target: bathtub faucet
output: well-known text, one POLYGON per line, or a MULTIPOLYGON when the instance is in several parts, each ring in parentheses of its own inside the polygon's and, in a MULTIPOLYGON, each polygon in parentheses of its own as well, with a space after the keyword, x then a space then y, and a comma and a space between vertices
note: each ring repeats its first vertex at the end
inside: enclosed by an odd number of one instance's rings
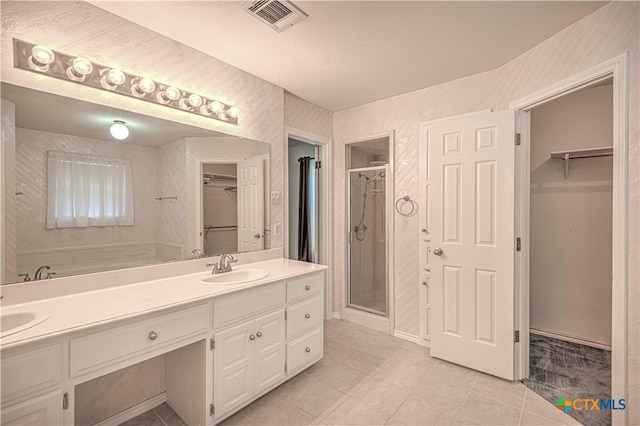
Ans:
MULTIPOLYGON (((43 265, 37 269, 34 275, 34 280, 39 280, 43 279, 42 274, 44 270, 50 270, 50 266, 46 265, 43 265)), ((51 274, 47 273, 47 277, 48 275, 50 277, 51 274)))

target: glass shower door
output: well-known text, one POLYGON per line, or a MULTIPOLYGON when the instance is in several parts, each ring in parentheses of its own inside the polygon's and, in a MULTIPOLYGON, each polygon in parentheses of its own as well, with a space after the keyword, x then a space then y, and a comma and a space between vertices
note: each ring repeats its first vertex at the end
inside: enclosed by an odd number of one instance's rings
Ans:
POLYGON ((386 167, 368 167, 368 168, 348 170, 348 203, 349 249, 348 275, 349 279, 348 288, 348 306, 381 315, 387 315, 388 309, 387 275, 386 212, 386 167))

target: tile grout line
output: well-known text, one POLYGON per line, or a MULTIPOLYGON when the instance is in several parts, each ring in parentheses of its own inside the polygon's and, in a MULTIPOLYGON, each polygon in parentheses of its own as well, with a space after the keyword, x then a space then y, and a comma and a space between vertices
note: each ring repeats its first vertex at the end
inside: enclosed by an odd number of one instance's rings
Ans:
POLYGON ((527 394, 529 390, 525 387, 525 393, 523 399, 522 405, 518 421, 518 425, 520 426, 521 424, 524 411, 524 408, 526 401, 527 394))

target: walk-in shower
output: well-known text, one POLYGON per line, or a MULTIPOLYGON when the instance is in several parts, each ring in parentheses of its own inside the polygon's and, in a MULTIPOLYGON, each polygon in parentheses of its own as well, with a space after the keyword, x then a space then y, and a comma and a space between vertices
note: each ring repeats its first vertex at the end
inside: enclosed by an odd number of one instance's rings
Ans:
POLYGON ((349 258, 348 273, 349 277, 348 290, 348 306, 377 314, 386 316, 388 311, 387 268, 386 191, 386 178, 387 170, 385 166, 354 169, 348 171, 348 202, 349 258))

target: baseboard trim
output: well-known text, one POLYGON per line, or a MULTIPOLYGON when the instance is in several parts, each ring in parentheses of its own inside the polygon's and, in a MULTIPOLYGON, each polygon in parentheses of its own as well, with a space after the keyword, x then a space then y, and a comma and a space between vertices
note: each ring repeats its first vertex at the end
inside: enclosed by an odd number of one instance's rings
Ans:
POLYGON ((166 402, 166 393, 164 392, 125 410, 98 423, 94 426, 118 425, 134 418, 139 415, 144 413, 166 402))
POLYGON ((397 330, 394 330, 393 336, 419 345, 425 347, 430 347, 429 340, 424 339, 418 336, 412 334, 397 330))
POLYGON ((332 317, 333 319, 337 319, 342 320, 343 319, 341 314, 338 312, 334 312, 332 313, 332 317))
POLYGON ((579 344, 604 350, 611 351, 611 346, 604 344, 583 339, 560 334, 553 333, 535 329, 530 329, 530 334, 534 334, 566 341, 573 343, 579 344))

